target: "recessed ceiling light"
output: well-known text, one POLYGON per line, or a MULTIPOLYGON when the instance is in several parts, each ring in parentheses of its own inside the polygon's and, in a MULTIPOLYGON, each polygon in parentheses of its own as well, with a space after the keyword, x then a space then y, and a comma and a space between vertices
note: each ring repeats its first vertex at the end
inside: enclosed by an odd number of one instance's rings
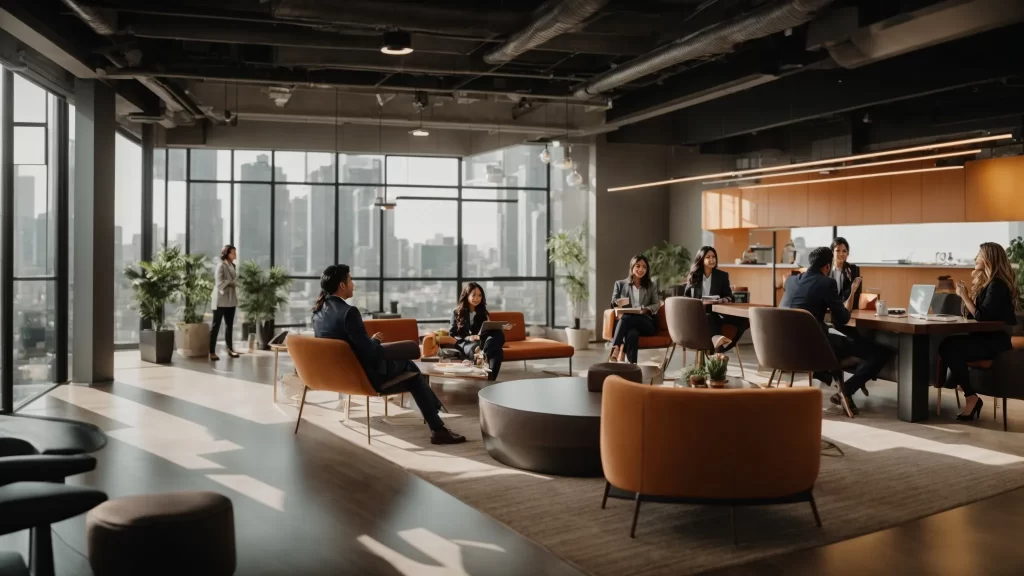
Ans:
POLYGON ((410 134, 414 136, 423 137, 429 136, 430 132, 423 128, 418 128, 411 131, 410 130, 410 134))
POLYGON ((412 53, 413 49, 411 45, 411 37, 408 32, 396 31, 384 33, 381 49, 382 53, 390 55, 406 55, 412 53))

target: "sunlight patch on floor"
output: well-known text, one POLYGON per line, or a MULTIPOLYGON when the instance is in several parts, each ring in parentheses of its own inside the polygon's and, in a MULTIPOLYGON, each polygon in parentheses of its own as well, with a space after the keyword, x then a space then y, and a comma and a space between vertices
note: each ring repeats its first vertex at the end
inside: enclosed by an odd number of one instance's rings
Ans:
POLYGON ((1024 462, 1024 458, 1014 455, 963 444, 950 444, 917 437, 913 435, 876 428, 851 422, 839 422, 831 420, 822 420, 822 437, 868 452, 905 448, 944 455, 987 465, 1002 466, 1024 462))
POLYGON ((121 397, 86 386, 69 385, 55 388, 50 396, 124 424, 129 427, 105 432, 108 436, 163 458, 187 469, 221 469, 220 465, 201 456, 241 449, 236 443, 214 438, 205 427, 121 397))

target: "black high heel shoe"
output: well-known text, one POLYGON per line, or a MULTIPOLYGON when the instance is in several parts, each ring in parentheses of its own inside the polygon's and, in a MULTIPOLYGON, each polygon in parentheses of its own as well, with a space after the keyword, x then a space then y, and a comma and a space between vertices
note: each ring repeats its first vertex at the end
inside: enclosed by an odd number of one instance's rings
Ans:
POLYGON ((237 358, 241 355, 240 354, 231 349, 228 349, 228 356, 232 358, 237 358))
POLYGON ((972 411, 968 414, 958 414, 955 418, 959 421, 969 421, 980 417, 980 413, 983 405, 983 401, 979 397, 972 411))

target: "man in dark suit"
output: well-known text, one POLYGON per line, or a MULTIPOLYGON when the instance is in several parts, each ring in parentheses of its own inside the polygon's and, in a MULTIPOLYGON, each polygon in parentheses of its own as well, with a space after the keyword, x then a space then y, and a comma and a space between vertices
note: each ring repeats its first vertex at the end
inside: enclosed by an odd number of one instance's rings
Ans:
MULTIPOLYGON (((889 358, 889 351, 868 340, 830 332, 825 322, 825 312, 831 313, 831 322, 834 327, 841 328, 849 322, 852 308, 852 297, 844 303, 840 296, 836 283, 831 277, 833 252, 825 246, 812 251, 809 257, 810 264, 806 272, 787 280, 785 293, 781 304, 781 308, 798 308, 810 312, 822 327, 838 359, 853 357, 862 359, 852 376, 844 382, 842 391, 853 414, 860 413, 850 397, 868 381, 876 377, 889 358)), ((831 397, 831 403, 841 405, 841 399, 838 393, 831 397)))
POLYGON ((410 393, 431 429, 431 444, 452 444, 465 442, 466 438, 446 428, 438 414, 441 404, 412 361, 388 359, 384 347, 381 343, 381 334, 367 335, 359 309, 349 305, 345 300, 353 296, 354 286, 348 265, 331 265, 323 273, 321 279, 321 293, 313 309, 313 323, 316 337, 340 339, 348 343, 362 366, 371 385, 378 392, 387 391, 392 393, 402 391, 410 393), (415 372, 415 376, 410 377, 385 388, 392 381, 404 373, 415 372))

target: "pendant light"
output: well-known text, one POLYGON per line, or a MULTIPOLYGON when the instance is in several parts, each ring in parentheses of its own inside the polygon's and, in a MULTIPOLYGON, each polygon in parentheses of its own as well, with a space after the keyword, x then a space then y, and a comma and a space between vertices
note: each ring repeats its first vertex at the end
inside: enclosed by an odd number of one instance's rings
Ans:
MULTIPOLYGON (((396 207, 395 203, 387 201, 387 186, 377 186, 377 197, 375 201, 375 206, 382 210, 392 210, 396 207), (384 195, 380 195, 382 191, 384 195)), ((378 147, 379 155, 383 156, 382 135, 382 112, 383 104, 379 104, 378 111, 378 147)))
MULTIPOLYGON (((542 163, 546 165, 550 164, 551 160, 551 155, 547 141, 544 145, 544 150, 539 154, 539 158, 542 163)), ((544 113, 544 127, 546 133, 547 127, 547 109, 545 106, 544 113)))
MULTIPOLYGON (((566 149, 565 155, 560 163, 558 163, 558 167, 562 169, 569 170, 574 168, 574 163, 571 154, 571 143, 569 143, 566 149)), ((565 100, 565 137, 567 142, 569 142, 569 114, 568 97, 565 100)))
POLYGON ((423 128, 423 124, 422 120, 423 110, 424 109, 420 108, 419 113, 419 127, 409 132, 412 136, 423 137, 429 136, 430 132, 426 129, 423 128))

